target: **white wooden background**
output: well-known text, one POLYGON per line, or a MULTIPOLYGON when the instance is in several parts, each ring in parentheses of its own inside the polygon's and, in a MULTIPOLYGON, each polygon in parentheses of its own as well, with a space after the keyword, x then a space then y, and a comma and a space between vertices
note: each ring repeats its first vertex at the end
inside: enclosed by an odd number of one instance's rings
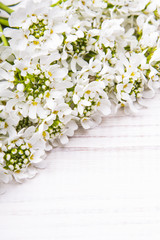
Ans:
POLYGON ((0 239, 3 240, 160 240, 160 93, 156 98, 148 101, 149 107, 140 111, 136 116, 125 116, 121 113, 114 117, 110 116, 103 120, 102 124, 97 128, 87 131, 81 129, 77 131, 74 137, 70 139, 69 144, 63 148, 57 148, 48 155, 47 162, 47 168, 40 171, 38 175, 33 179, 28 181, 23 184, 15 184, 9 185, 6 193, 0 196, 0 239))

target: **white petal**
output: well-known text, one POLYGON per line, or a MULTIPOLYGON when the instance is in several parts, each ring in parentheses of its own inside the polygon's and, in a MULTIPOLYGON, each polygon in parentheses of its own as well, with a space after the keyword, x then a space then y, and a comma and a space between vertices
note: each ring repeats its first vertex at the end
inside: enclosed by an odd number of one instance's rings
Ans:
POLYGON ((54 78, 62 78, 63 80, 64 76, 65 78, 68 73, 68 70, 65 68, 60 68, 62 69, 57 69, 53 74, 54 78))
POLYGON ((74 94, 73 97, 73 101, 76 105, 78 103, 79 99, 78 95, 74 94))
POLYGON ((68 137, 66 135, 62 135, 60 138, 60 142, 63 144, 67 144, 68 142, 68 137))
POLYGON ((31 104, 29 108, 29 117, 32 119, 36 119, 37 111, 37 105, 35 105, 31 104))
POLYGON ((90 129, 92 127, 92 123, 90 119, 88 118, 84 118, 81 120, 81 124, 84 129, 90 129))
POLYGON ((8 101, 6 106, 6 110, 9 111, 10 111, 14 108, 12 107, 16 105, 15 104, 19 101, 17 99, 12 99, 8 101))
POLYGON ((76 59, 73 57, 71 61, 71 70, 76 73, 77 72, 76 65, 76 59))
POLYGON ((22 8, 18 11, 18 15, 17 17, 17 13, 16 11, 12 13, 9 19, 9 25, 12 27, 20 27, 22 25, 22 21, 25 19, 26 15, 26 10, 23 8, 22 8))
POLYGON ((47 112, 49 115, 49 111, 45 110, 40 104, 38 104, 37 109, 37 113, 40 118, 43 119, 47 116, 47 112))

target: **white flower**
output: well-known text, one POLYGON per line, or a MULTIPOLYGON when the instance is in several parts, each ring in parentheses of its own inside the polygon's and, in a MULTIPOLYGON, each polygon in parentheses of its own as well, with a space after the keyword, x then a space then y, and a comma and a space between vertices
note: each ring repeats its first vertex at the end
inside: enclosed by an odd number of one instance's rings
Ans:
POLYGON ((104 44, 106 48, 107 47, 112 47, 114 46, 114 42, 117 36, 123 35, 124 33, 124 28, 120 25, 123 23, 124 19, 120 18, 122 19, 105 20, 102 24, 100 36, 99 42, 101 43, 99 44, 104 44))
POLYGON ((61 104, 56 106, 55 107, 53 113, 51 114, 46 118, 43 121, 39 128, 39 131, 42 135, 44 139, 51 142, 53 146, 55 146, 60 143, 62 144, 66 144, 68 141, 68 136, 73 136, 74 132, 78 127, 74 120, 74 118, 72 115, 72 109, 67 105, 69 104, 61 104))
POLYGON ((149 46, 151 47, 155 46, 159 37, 159 30, 158 32, 159 23, 155 21, 153 16, 150 16, 146 19, 142 19, 141 15, 140 15, 137 20, 138 28, 139 33, 138 33, 140 36, 140 40, 139 44, 143 47, 141 48, 145 48, 149 46))
MULTIPOLYGON (((88 84, 84 87, 83 85, 77 85, 75 88, 73 98, 73 102, 75 105, 74 110, 77 115, 81 120, 81 123, 84 128, 88 128, 88 118, 91 123, 97 119, 97 124, 98 124, 100 120, 99 120, 101 116, 105 116, 109 115, 111 111, 110 106, 110 102, 107 95, 104 91, 105 86, 103 82, 99 81, 95 81, 88 84), (83 124, 87 121, 87 125, 83 124), (99 115, 98 117, 96 116, 99 115)), ((93 123, 92 126, 90 123, 90 127, 92 127, 93 123)))
POLYGON ((62 34, 65 30, 67 33, 70 29, 65 22, 65 13, 63 9, 58 6, 54 7, 55 8, 50 7, 50 1, 45 1, 45 2, 41 0, 38 4, 31 0, 26 2, 26 6, 22 6, 22 8, 18 8, 15 12, 12 13, 9 19, 9 25, 14 29, 7 28, 4 32, 5 36, 12 38, 9 42, 11 47, 16 55, 22 57, 27 55, 38 56, 36 55, 46 54, 57 49, 61 45, 63 40, 63 36, 62 34))
POLYGON ((144 54, 137 54, 133 53, 130 57, 129 55, 129 60, 127 59, 125 55, 121 54, 120 59, 117 63, 116 67, 118 73, 115 77, 117 82, 116 89, 117 92, 116 95, 117 100, 124 106, 127 104, 133 109, 133 102, 135 102, 137 97, 138 97, 142 96, 140 95, 141 93, 144 89, 145 80, 142 78, 140 70, 138 67, 140 67, 142 63, 143 55, 144 54))
POLYGON ((37 172, 36 167, 41 166, 41 162, 42 162, 45 156, 45 142, 39 137, 41 136, 36 133, 34 133, 35 131, 34 127, 30 127, 24 132, 19 133, 18 135, 11 138, 6 139, 3 143, 1 147, 0 159, 1 167, 7 171, 8 171, 10 175, 14 177, 16 181, 20 182, 24 179, 33 177, 36 173, 37 172))
POLYGON ((126 56, 123 54, 119 55, 120 59, 117 63, 116 67, 117 71, 116 76, 115 76, 117 84, 116 85, 116 97, 119 102, 123 106, 128 106, 132 109, 130 110, 136 111, 133 104, 135 102, 140 98, 150 98, 154 96, 155 92, 155 88, 159 86, 153 83, 158 82, 158 74, 157 70, 147 63, 150 57, 150 53, 152 56, 152 50, 154 49, 148 49, 148 52, 142 53, 132 53, 131 55, 127 53, 126 56), (145 56, 147 56, 147 60, 146 58, 145 56))
POLYGON ((111 4, 116 7, 116 8, 118 11, 119 12, 123 14, 123 13, 128 14, 133 14, 133 13, 142 11, 150 1, 148 0, 140 0, 142 1, 136 0, 131 0, 133 1, 127 0, 111 0, 107 1, 109 6, 110 3, 111 4))
MULTIPOLYGON (((32 119, 36 119, 37 117, 44 118, 49 114, 53 104, 56 98, 62 97, 65 93, 66 88, 72 87, 71 79, 67 76, 68 72, 67 69, 56 64, 51 65, 48 59, 45 63, 45 58, 35 58, 31 60, 27 59, 23 60, 16 60, 14 64, 9 73, 5 72, 5 77, 8 79, 9 83, 5 83, 6 87, 3 87, 3 90, 0 94, 1 98, 7 95, 8 99, 7 105, 6 107, 9 112, 14 108, 19 112, 25 117, 29 117, 32 119), (10 83, 10 86, 6 85, 10 83)), ((57 59, 54 56, 52 59, 57 59)), ((49 57, 50 61, 51 61, 51 58, 49 57)))
POLYGON ((12 54, 12 49, 8 46, 2 46, 4 45, 0 46, 0 80, 6 79, 5 78, 9 75, 6 73, 6 69, 7 71, 11 69, 11 64, 9 63, 14 61, 14 56, 12 54))
POLYGON ((16 133, 16 129, 15 131, 14 125, 17 125, 19 117, 18 119, 18 117, 15 112, 8 113, 6 110, 4 105, 0 105, 0 134, 4 136, 8 136, 7 135, 10 137, 14 136, 16 133))

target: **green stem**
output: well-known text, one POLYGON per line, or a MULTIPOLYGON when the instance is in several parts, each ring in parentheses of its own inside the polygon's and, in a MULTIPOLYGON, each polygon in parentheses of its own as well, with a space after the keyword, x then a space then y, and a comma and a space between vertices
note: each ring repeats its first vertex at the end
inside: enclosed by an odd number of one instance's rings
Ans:
POLYGON ((21 2, 18 2, 14 4, 9 5, 11 4, 7 5, 9 7, 13 7, 19 4, 21 2))
POLYGON ((5 26, 9 27, 9 24, 7 19, 1 18, 0 19, 0 24, 4 25, 5 26))
POLYGON ((51 5, 51 7, 54 7, 62 3, 62 2, 66 2, 68 0, 61 0, 57 1, 57 3, 51 5))
MULTIPOLYGON (((2 34, 1 38, 4 44, 4 46, 9 46, 9 44, 5 36, 2 34)), ((0 25, 0 32, 4 32, 3 31, 1 24, 0 25)))
POLYGON ((9 14, 10 14, 14 11, 13 10, 1 2, 0 3, 0 9, 1 9, 8 13, 9 14))

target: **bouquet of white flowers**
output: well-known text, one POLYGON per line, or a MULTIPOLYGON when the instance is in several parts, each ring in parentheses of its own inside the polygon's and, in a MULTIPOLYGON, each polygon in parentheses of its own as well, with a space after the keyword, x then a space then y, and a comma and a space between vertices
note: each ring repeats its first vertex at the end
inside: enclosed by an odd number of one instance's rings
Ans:
POLYGON ((143 104, 145 98, 153 97, 156 89, 160 87, 160 0, 154 0, 61 0, 57 1, 47 0, 22 0, 18 3, 10 0, 11 7, 0 3, 1 14, 0 21, 0 134, 0 182, 7 183, 13 179, 20 182, 26 178, 31 178, 36 174, 37 168, 43 166, 46 151, 51 150, 54 146, 68 143, 68 137, 72 136, 79 125, 86 129, 92 128, 101 122, 101 117, 114 113, 122 106, 126 112, 136 112, 139 105, 143 104))

